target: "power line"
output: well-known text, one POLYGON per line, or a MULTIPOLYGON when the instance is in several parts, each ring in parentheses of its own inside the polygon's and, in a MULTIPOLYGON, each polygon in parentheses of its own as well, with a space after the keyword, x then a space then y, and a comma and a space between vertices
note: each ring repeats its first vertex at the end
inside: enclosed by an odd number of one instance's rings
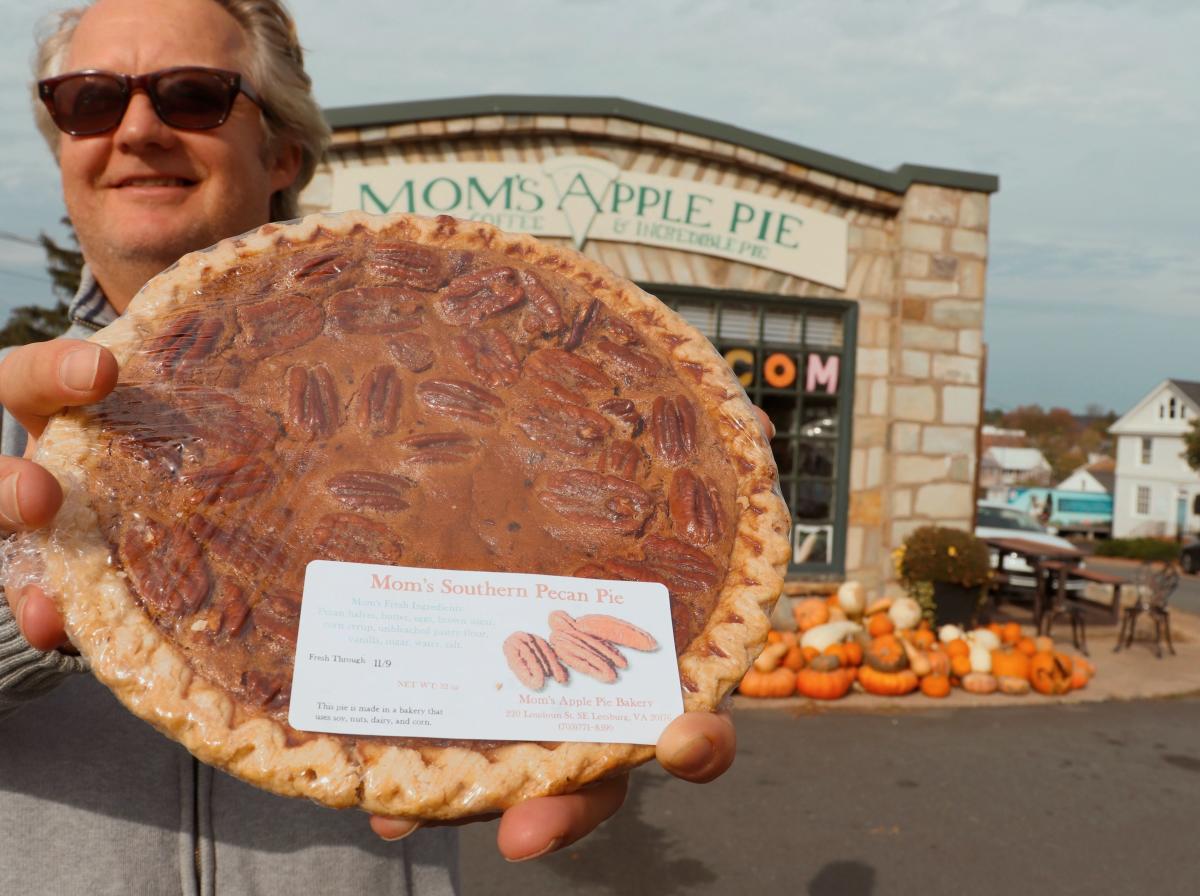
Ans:
POLYGON ((0 275, 4 275, 43 283, 53 283, 48 277, 44 277, 28 274, 21 272, 0 268, 0 275))
POLYGON ((41 243, 36 240, 10 232, 0 230, 0 239, 41 248, 41 243))

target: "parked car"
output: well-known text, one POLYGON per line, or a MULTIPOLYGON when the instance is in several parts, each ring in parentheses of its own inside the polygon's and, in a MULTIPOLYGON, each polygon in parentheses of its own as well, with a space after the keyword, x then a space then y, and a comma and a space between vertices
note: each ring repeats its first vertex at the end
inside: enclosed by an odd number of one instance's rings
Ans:
POLYGON ((1051 534, 1074 534, 1104 537, 1111 535, 1113 514, 1113 499, 1111 495, 1104 494, 1043 488, 1021 488, 1008 497, 1008 505, 1027 512, 1042 522, 1051 534))
MULTIPOLYGON (((1003 502, 978 501, 975 534, 981 538, 1017 538, 1057 547, 1070 548, 1075 547, 1069 541, 1051 533, 1037 520, 1027 513, 1003 502)), ((1011 552, 1002 558, 999 567, 1008 577, 1008 590, 1032 593, 1036 587, 1034 571, 1023 557, 1011 552)), ((1081 580, 1067 581, 1068 592, 1082 591, 1087 583, 1081 580)), ((998 551, 990 547, 993 568, 997 567, 998 551)))
POLYGON ((1200 571, 1200 539, 1183 545, 1180 551, 1179 563, 1184 572, 1190 574, 1194 574, 1200 571))

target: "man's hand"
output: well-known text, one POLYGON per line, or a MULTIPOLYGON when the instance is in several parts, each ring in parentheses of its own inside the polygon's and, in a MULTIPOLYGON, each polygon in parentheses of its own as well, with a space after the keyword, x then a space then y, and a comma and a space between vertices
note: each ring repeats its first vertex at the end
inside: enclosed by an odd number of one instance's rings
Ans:
MULTIPOLYGON (((502 814, 497 837, 497 847, 508 861, 521 861, 546 855, 584 837, 615 813, 623 803, 628 785, 628 774, 595 783, 569 795, 537 798, 516 805, 502 814)), ((657 759, 668 772, 685 780, 702 783, 715 779, 732 764, 736 749, 734 728, 727 711, 717 713, 689 712, 675 719, 662 734, 656 748, 657 759)), ((399 839, 418 829, 420 822, 372 816, 370 824, 377 835, 388 840, 399 839)), ((460 824, 488 820, 494 816, 463 819, 460 824)))
MULTIPOLYGON (((31 456, 50 416, 66 407, 81 406, 100 400, 115 387, 118 371, 116 360, 107 349, 82 341, 65 339, 19 347, 0 362, 0 401, 30 434, 25 457, 31 456)), ((0 531, 7 533, 38 528, 50 523, 62 503, 62 491, 52 474, 28 459, 0 456, 0 531)), ((30 644, 45 651, 64 644, 63 622, 53 601, 37 586, 27 586, 14 593, 5 593, 19 627, 30 644)))

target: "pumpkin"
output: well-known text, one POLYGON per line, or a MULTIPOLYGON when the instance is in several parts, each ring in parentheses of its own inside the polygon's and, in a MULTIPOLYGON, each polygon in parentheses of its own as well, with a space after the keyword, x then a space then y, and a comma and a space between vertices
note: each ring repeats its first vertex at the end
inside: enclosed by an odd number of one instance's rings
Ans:
POLYGON ((774 630, 768 632, 766 640, 768 644, 778 643, 782 641, 782 633, 774 630))
POLYGON ((993 693, 997 690, 998 685, 996 677, 988 673, 980 672, 973 672, 962 677, 961 684, 964 690, 977 695, 985 695, 993 693))
POLYGON ((828 671, 819 671, 809 668, 801 671, 796 678, 796 691, 803 696, 821 700, 833 700, 843 698, 849 690, 854 680, 853 670, 839 669, 828 671))
POLYGON ((916 675, 909 668, 891 672, 878 670, 869 665, 865 665, 858 670, 858 678, 864 689, 869 693, 884 696, 898 696, 910 693, 918 687, 919 681, 916 675))
POLYGON ((943 698, 948 696, 951 690, 951 684, 948 676, 935 674, 930 674, 920 679, 919 687, 922 693, 928 697, 939 698, 943 698))
POLYGON ((882 613, 886 613, 890 608, 893 602, 892 598, 888 597, 884 597, 876 600, 867 606, 864 612, 864 616, 871 616, 882 613))
POLYGON ((989 651, 997 649, 1002 645, 999 636, 987 629, 975 629, 965 636, 968 643, 981 646, 989 651))
POLYGON ((1029 637, 1021 637, 1016 644, 1016 650, 1025 655, 1031 657, 1037 652, 1037 648, 1034 639, 1029 637))
POLYGON ((919 629, 909 634, 909 639, 912 644, 922 650, 928 650, 933 647, 936 642, 936 638, 932 631, 928 629, 919 629))
POLYGON ((1001 640, 1004 644, 1013 645, 1020 641, 1022 637, 1021 628, 1018 622, 1008 622, 1003 627, 1000 633, 1001 640))
POLYGON ((831 671, 840 668, 842 665, 841 659, 837 655, 826 653, 814 658, 808 665, 808 668, 821 672, 831 671))
POLYGON ((1054 643, 1051 637, 1045 636, 1040 636, 1034 639, 1035 648, 1037 652, 1052 652, 1054 649, 1054 643))
POLYGON ((943 675, 948 677, 951 673, 951 661, 949 655, 941 650, 929 650, 925 652, 925 656, 930 665, 930 674, 935 675, 943 675))
POLYGON ((969 657, 965 655, 957 655, 950 658, 951 667, 951 671, 954 676, 961 678, 971 673, 972 670, 969 657))
POLYGON ((798 671, 804 667, 805 663, 802 649, 797 645, 791 645, 788 649, 781 662, 782 666, 793 671, 798 671))
POLYGON ((888 615, 879 613, 868 618, 867 625, 867 632, 873 638, 892 633, 896 627, 888 615))
POLYGON ((961 628, 955 625, 942 625, 938 631, 938 640, 945 644, 963 638, 963 632, 961 628))
POLYGON ((866 606, 866 589, 859 581, 846 581, 837 589, 837 603, 843 611, 850 616, 861 616, 866 606))
POLYGON ((925 654, 925 652, 917 648, 905 640, 900 640, 907 658, 909 666, 918 677, 922 678, 930 674, 932 670, 931 665, 925 654))
POLYGON ((984 646, 977 643, 970 646, 968 657, 972 672, 990 673, 992 670, 991 650, 984 646))
POLYGON ((779 666, 788 649, 786 645, 781 642, 768 644, 754 661, 753 668, 759 672, 764 673, 770 672, 779 666))
POLYGON ((884 672, 894 672, 908 668, 908 659, 902 643, 895 635, 887 634, 872 639, 864 654, 864 661, 866 665, 877 671, 884 672))
POLYGON ((855 640, 850 640, 843 645, 845 650, 845 664, 849 666, 858 666, 863 662, 864 652, 863 645, 859 642, 855 640))
POLYGON ((892 605, 887 614, 897 630, 915 629, 921 620, 922 612, 920 604, 911 597, 902 597, 893 601, 892 605))
POLYGON ((788 669, 781 667, 768 672, 761 672, 752 667, 746 674, 739 685, 739 691, 748 697, 763 698, 779 698, 791 696, 795 692, 796 684, 796 673, 788 669))
POLYGON ((1058 695, 1070 692, 1073 669, 1070 659, 1063 654, 1050 651, 1040 651, 1030 660, 1030 682, 1034 689, 1043 694, 1050 695, 1058 695))
POLYGON ((1030 682, 1025 678, 1003 675, 997 676, 997 682, 1000 692, 1007 695, 1018 696, 1026 695, 1030 692, 1031 688, 1030 682))
POLYGON ((996 635, 998 638, 1002 638, 1002 626, 997 622, 990 622, 984 627, 989 631, 996 635))
POLYGON ((801 649, 802 656, 805 663, 811 662, 816 657, 820 655, 820 651, 811 646, 802 646, 801 649))
POLYGON ((829 621, 829 607, 822 598, 805 598, 794 603, 793 611, 798 628, 802 632, 806 632, 829 621))
POLYGON ((832 644, 823 651, 823 655, 828 656, 836 657, 840 666, 847 665, 846 644, 832 644))
POLYGON ((1072 672, 1071 681, 1071 689, 1076 690, 1084 688, 1088 683, 1090 679, 1088 672, 1083 667, 1076 665, 1072 672))
POLYGON ((856 623, 848 621, 841 622, 829 622, 815 627, 804 632, 800 642, 803 647, 814 647, 818 653, 822 651, 831 644, 838 643, 861 631, 861 626, 856 623))
POLYGON ((1029 673, 1029 657, 1019 651, 1008 649, 992 651, 992 673, 999 677, 1014 677, 1028 681, 1029 673))
POLYGON ((838 606, 835 605, 829 608, 829 617, 828 621, 833 622, 842 621, 846 621, 848 618, 847 614, 838 606))
POLYGON ((951 641, 944 644, 944 649, 948 655, 952 658, 960 656, 965 657, 969 656, 970 648, 969 643, 960 638, 951 641))

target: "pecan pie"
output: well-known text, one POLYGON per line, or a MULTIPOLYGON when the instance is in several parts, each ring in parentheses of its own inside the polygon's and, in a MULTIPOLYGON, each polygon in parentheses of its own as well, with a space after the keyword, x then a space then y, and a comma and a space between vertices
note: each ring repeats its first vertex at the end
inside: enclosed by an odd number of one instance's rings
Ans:
POLYGON ((425 740, 307 733, 289 728, 287 714, 305 566, 314 559, 656 581, 668 586, 686 708, 711 709, 733 688, 763 640, 787 555, 787 521, 768 444, 738 383, 704 338, 656 300, 578 253, 454 218, 374 217, 353 213, 267 227, 187 257, 146 286, 121 320, 96 336, 121 362, 120 384, 104 402, 57 417, 41 443, 40 460, 59 474, 68 496, 53 532, 37 534, 50 587, 60 594, 69 631, 95 672, 132 710, 213 764, 278 793, 397 816, 451 818, 500 809, 526 798, 569 790, 648 759, 653 748, 633 745, 425 740))

